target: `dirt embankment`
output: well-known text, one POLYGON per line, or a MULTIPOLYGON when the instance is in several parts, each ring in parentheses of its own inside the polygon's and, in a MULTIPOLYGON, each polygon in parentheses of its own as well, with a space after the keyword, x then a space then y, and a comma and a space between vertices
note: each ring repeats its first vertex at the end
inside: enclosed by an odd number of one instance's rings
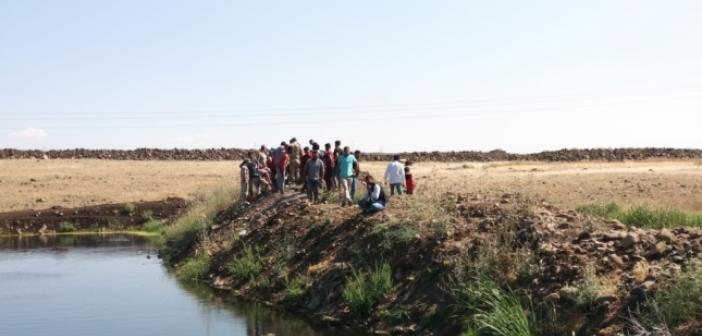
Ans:
MULTIPOLYGON (((702 252, 702 231, 697 229, 650 230, 628 227, 616 221, 598 220, 542 203, 533 203, 514 195, 490 196, 468 195, 447 195, 440 211, 433 215, 426 214, 429 209, 411 197, 393 198, 387 211, 370 217, 360 216, 356 208, 342 208, 334 204, 310 205, 299 196, 271 196, 242 211, 236 207, 220 213, 204 241, 190 249, 185 259, 172 261, 178 270, 193 259, 206 259, 208 264, 202 279, 213 287, 304 313, 326 323, 355 326, 383 334, 458 335, 464 326, 466 312, 460 310, 462 288, 459 280, 468 273, 486 275, 532 300, 534 310, 550 316, 539 321, 542 335, 614 335, 631 330, 630 313, 642 304, 644 298, 665 284, 670 273, 679 272, 689 260, 702 252), (381 263, 388 263, 392 270, 393 290, 381 297, 367 317, 354 313, 343 293, 353 275, 367 271, 381 263), (250 263, 260 263, 250 277, 241 278, 234 275, 247 257, 250 263)), ((674 330, 678 335, 700 335, 702 326, 694 320, 674 330)))
POLYGON ((104 231, 127 230, 141 230, 144 224, 153 220, 168 220, 176 217, 185 209, 187 204, 185 200, 180 198, 169 198, 162 201, 97 205, 77 208, 65 208, 57 206, 42 210, 28 210, 0 213, 0 234, 10 235, 33 234, 46 234, 77 231, 104 231))
MULTIPOLYGON (((484 162, 493 161, 513 161, 517 160, 538 161, 581 161, 586 160, 613 161, 659 159, 702 159, 702 150, 696 149, 650 148, 619 148, 617 149, 567 149, 528 154, 514 154, 499 150, 487 152, 471 151, 433 152, 416 152, 400 153, 403 159, 417 162, 422 161, 441 161, 445 162, 472 161, 484 162)), ((41 151, 43 150, 28 150, 0 149, 0 159, 95 159, 118 160, 197 160, 201 161, 220 160, 239 160, 244 158, 248 150, 231 148, 193 149, 163 149, 142 148, 133 150, 112 150, 74 149, 41 151)), ((367 153, 365 160, 390 161, 392 154, 367 153)))

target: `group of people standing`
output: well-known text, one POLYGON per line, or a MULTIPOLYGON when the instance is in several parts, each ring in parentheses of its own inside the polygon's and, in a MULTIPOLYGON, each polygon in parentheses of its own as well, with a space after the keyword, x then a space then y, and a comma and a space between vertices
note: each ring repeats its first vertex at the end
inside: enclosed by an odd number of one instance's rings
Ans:
MULTIPOLYGON (((301 191, 306 192, 309 200, 316 203, 320 201, 320 190, 324 187, 329 192, 336 190, 341 191, 341 206, 352 205, 354 200, 361 173, 359 161, 360 151, 352 153, 348 146, 342 148, 341 141, 335 141, 333 149, 330 143, 324 144, 324 150, 315 140, 309 140, 309 146, 302 147, 295 137, 289 143, 283 142, 277 148, 269 149, 263 146, 257 151, 249 152, 246 159, 241 163, 241 198, 245 203, 257 199, 259 195, 274 192, 285 193, 286 184, 302 184, 301 191)), ((411 194, 414 190, 414 182, 409 166, 405 167, 400 161, 399 156, 394 156, 393 160, 388 166, 385 173, 385 181, 390 184, 391 195, 403 193, 403 187, 411 194)), ((367 214, 383 210, 388 202, 382 186, 371 175, 365 174, 364 181, 369 193, 359 203, 360 208, 367 214)))

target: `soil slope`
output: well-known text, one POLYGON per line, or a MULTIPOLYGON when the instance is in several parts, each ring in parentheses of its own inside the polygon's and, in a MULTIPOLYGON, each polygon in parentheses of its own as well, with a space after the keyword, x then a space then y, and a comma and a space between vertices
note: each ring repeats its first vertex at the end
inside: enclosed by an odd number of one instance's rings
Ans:
MULTIPOLYGON (((485 276, 533 301, 534 310, 550 314, 550 322, 540 325, 543 335, 612 335, 631 330, 630 312, 665 282, 668 276, 685 268, 686 263, 702 251, 702 231, 696 229, 646 230, 626 226, 618 222, 589 218, 572 211, 561 210, 542 202, 536 203, 514 195, 447 194, 439 205, 430 205, 426 199, 405 196, 392 198, 388 211, 368 217, 360 216, 356 208, 342 208, 335 204, 309 205, 300 195, 272 195, 245 209, 235 206, 219 214, 205 239, 185 253, 187 258, 173 261, 177 271, 188 261, 203 257, 208 260, 207 272, 203 278, 212 287, 304 313, 324 323, 360 327, 378 333, 440 335, 456 335, 464 328, 465 314, 460 308, 460 287, 475 275, 485 276), (388 263, 392 271, 393 289, 376 303, 370 316, 354 315, 343 295, 344 287, 357 274, 366 272, 382 263, 388 263), (245 258, 253 250, 259 267, 250 279, 235 276, 230 265, 245 258), (600 283, 598 289, 584 296, 582 284, 588 280, 600 283)), ((676 335, 699 335, 702 331, 699 321, 692 320, 677 328, 676 335)))

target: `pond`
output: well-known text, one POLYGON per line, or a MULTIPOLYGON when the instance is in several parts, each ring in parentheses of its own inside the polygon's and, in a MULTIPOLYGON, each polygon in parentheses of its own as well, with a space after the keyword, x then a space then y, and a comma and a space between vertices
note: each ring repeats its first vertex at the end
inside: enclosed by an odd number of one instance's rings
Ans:
POLYGON ((296 316, 269 309, 259 304, 235 301, 223 300, 206 287, 181 283, 175 279, 155 256, 155 248, 148 238, 122 235, 78 235, 71 236, 0 238, 0 335, 44 336, 49 335, 189 335, 285 335, 310 336, 341 335, 339 331, 321 330, 312 326, 296 316))

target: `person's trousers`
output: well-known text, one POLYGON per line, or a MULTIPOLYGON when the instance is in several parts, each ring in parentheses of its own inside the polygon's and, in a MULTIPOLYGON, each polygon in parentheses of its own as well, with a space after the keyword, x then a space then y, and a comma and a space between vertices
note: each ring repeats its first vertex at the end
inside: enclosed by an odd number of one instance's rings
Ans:
POLYGON ((359 206, 363 213, 366 214, 371 214, 385 209, 385 207, 382 203, 378 202, 372 202, 366 199, 360 202, 359 201, 359 206))
POLYGON ((333 183, 333 176, 332 172, 325 172, 325 176, 324 178, 326 186, 326 190, 328 191, 332 191, 334 186, 333 183))
POLYGON ((247 201, 247 198, 249 194, 249 185, 250 185, 249 181, 243 180, 242 180, 240 184, 240 199, 242 203, 247 201))
POLYGON ((307 179, 306 183, 307 195, 307 196, 310 201, 317 202, 319 199, 320 179, 307 179))
POLYGON ((355 177, 351 177, 350 194, 352 200, 355 199, 356 189, 357 191, 357 185, 358 179, 354 176, 355 177))
POLYGON ((281 193, 284 193, 285 185, 285 171, 283 170, 277 169, 276 174, 276 186, 277 190, 281 193))
POLYGON ((395 190, 397 190, 397 192, 400 196, 403 192, 402 191, 403 186, 402 183, 392 183, 394 184, 390 184, 391 194, 391 195, 395 195, 395 190))
POLYGON ((298 183, 300 180, 300 164, 298 160, 292 160, 289 167, 290 171, 290 175, 293 182, 294 183, 298 183))
POLYGON ((340 176, 341 190, 342 190, 344 199, 342 201, 342 205, 350 204, 354 202, 353 201, 350 195, 350 188, 351 182, 352 184, 351 178, 343 177, 340 176))
POLYGON ((260 190, 260 179, 256 178, 251 178, 249 181, 249 185, 248 189, 249 195, 256 197, 259 195, 260 190))

